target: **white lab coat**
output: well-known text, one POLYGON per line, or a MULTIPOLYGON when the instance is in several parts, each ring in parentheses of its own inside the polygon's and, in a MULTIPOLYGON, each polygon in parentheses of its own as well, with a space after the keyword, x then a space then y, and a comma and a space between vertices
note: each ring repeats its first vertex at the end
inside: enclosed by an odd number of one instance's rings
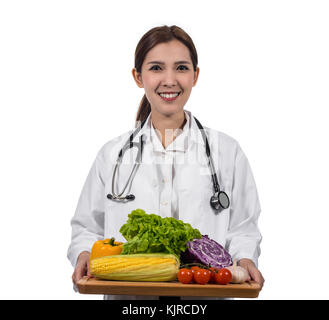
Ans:
MULTIPOLYGON (((262 238, 257 223, 259 215, 261 211, 255 182, 247 159, 238 142, 231 137, 221 132, 205 127, 210 147, 212 157, 221 190, 225 191, 230 199, 230 207, 216 215, 210 205, 210 198, 214 192, 203 139, 190 111, 184 111, 189 116, 188 141, 185 153, 181 153, 175 163, 175 181, 178 197, 176 207, 180 219, 198 229, 203 235, 207 235, 225 247, 234 259, 249 258, 257 265, 260 252, 260 243, 262 238)), ((72 229, 72 240, 68 250, 68 257, 74 267, 78 256, 83 251, 90 251, 94 242, 100 239, 115 237, 117 241, 126 241, 119 231, 121 226, 126 222, 131 211, 138 208, 163 216, 171 216, 171 211, 160 198, 160 178, 157 169, 159 158, 154 156, 154 147, 151 141, 149 128, 146 124, 151 124, 150 115, 144 126, 134 139, 135 143, 143 133, 145 139, 142 162, 139 166, 125 194, 130 193, 135 194, 135 200, 124 203, 120 203, 107 199, 107 194, 112 193, 112 177, 116 160, 119 152, 129 137, 132 130, 106 143, 100 150, 93 164, 83 188, 75 214, 71 221, 72 229)), ((137 147, 127 151, 116 175, 116 193, 121 192, 131 172, 137 152, 137 147)), ((162 167, 167 159, 163 158, 162 167)), ((115 298, 124 298, 117 295, 115 298)))

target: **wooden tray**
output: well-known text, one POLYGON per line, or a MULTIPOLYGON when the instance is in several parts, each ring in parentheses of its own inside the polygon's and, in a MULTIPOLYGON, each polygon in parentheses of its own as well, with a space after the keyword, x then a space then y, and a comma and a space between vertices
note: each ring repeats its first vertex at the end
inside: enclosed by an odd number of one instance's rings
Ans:
POLYGON ((142 295, 165 296, 192 296, 219 297, 254 298, 259 297, 260 285, 253 281, 240 284, 229 284, 225 285, 211 284, 202 285, 196 284, 182 284, 177 281, 167 282, 144 282, 116 281, 104 280, 93 278, 89 278, 85 276, 77 283, 78 291, 83 294, 98 294, 121 295, 142 295))

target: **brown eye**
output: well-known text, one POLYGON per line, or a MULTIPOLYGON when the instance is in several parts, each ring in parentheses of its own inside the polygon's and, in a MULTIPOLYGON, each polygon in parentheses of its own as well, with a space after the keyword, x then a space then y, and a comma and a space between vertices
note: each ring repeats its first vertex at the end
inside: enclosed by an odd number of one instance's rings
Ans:
POLYGON ((178 66, 178 68, 184 68, 179 70, 182 70, 180 71, 189 70, 188 67, 185 66, 185 65, 182 65, 178 66))
POLYGON ((152 66, 149 70, 156 70, 154 71, 160 70, 156 68, 158 68, 162 69, 157 65, 152 66))

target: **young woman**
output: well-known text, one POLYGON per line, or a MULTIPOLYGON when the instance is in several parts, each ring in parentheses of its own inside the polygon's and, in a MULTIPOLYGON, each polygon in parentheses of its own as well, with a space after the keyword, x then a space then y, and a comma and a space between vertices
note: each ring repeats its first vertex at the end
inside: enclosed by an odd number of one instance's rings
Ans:
MULTIPOLYGON (((142 37, 137 46, 135 54, 135 64, 132 74, 137 86, 144 89, 145 93, 137 113, 136 129, 106 143, 99 152, 86 180, 72 222, 72 239, 68 252, 68 257, 75 268, 72 278, 75 283, 90 271, 88 264, 91 247, 96 240, 113 237, 118 241, 125 241, 119 231, 120 227, 127 221, 128 214, 134 209, 141 208, 147 212, 176 218, 188 223, 224 246, 235 260, 249 272, 250 278, 263 285, 264 279, 257 267, 260 250, 259 246, 262 238, 257 225, 260 209, 256 187, 248 161, 237 141, 221 132, 205 127, 188 111, 184 108, 198 79, 199 73, 197 53, 192 40, 187 33, 177 26, 163 26, 152 28, 142 37), (116 165, 119 156, 120 166, 116 165)), ((135 297, 121 296, 115 296, 107 298, 129 299, 135 297)))

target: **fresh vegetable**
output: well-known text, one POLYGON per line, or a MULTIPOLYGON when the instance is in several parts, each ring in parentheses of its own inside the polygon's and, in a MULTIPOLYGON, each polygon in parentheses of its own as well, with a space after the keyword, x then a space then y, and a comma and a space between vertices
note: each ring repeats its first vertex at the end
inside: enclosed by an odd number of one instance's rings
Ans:
POLYGON ((187 242, 187 250, 181 254, 181 258, 182 262, 186 263, 193 262, 198 262, 218 269, 226 267, 232 265, 232 259, 230 255, 220 244, 215 241, 211 239, 206 235, 203 235, 201 239, 195 239, 192 241, 187 242))
POLYGON ((209 281, 211 277, 211 273, 210 270, 206 269, 199 268, 199 270, 196 270, 194 273, 193 278, 196 283, 201 284, 207 284, 209 281))
POLYGON ((116 242, 114 238, 110 238, 112 239, 99 240, 94 243, 91 250, 90 259, 91 260, 95 258, 100 257, 112 255, 117 255, 121 253, 123 243, 121 242, 116 242))
POLYGON ((219 270, 212 267, 209 268, 209 269, 211 273, 211 276, 209 282, 212 283, 216 283, 216 274, 218 271, 219 270))
POLYGON ((157 253, 151 254, 147 253, 145 254, 115 255, 104 257, 96 258, 90 261, 90 271, 92 276, 102 279, 115 280, 140 281, 170 281, 176 279, 180 264, 179 259, 174 255, 157 253))
POLYGON ((132 211, 128 216, 128 220, 120 229, 120 231, 127 241, 123 246, 122 254, 151 253, 160 252, 174 254, 179 257, 181 252, 185 252, 187 242, 197 238, 201 238, 201 234, 199 230, 195 229, 189 224, 177 219, 169 217, 163 218, 158 215, 152 214, 146 214, 144 210, 140 209, 132 211))
POLYGON ((218 271, 215 276, 216 282, 217 283, 223 285, 225 285, 232 281, 232 275, 230 271, 226 268, 223 268, 219 270, 218 271))
POLYGON ((192 273, 192 282, 196 282, 194 280, 194 276, 195 272, 199 270, 201 268, 197 266, 192 266, 190 269, 192 273))
POLYGON ((227 269, 231 272, 232 276, 232 280, 229 282, 236 283, 242 283, 246 281, 251 278, 250 277, 249 274, 247 270, 240 266, 237 266, 237 264, 236 259, 233 263, 233 266, 227 267, 227 269))
POLYGON ((178 279, 180 283, 186 284, 190 283, 193 279, 193 274, 191 270, 186 268, 181 268, 178 273, 177 276, 178 279))
POLYGON ((196 266, 192 266, 191 269, 193 274, 195 274, 193 273, 197 271, 200 270, 200 267, 196 266))

